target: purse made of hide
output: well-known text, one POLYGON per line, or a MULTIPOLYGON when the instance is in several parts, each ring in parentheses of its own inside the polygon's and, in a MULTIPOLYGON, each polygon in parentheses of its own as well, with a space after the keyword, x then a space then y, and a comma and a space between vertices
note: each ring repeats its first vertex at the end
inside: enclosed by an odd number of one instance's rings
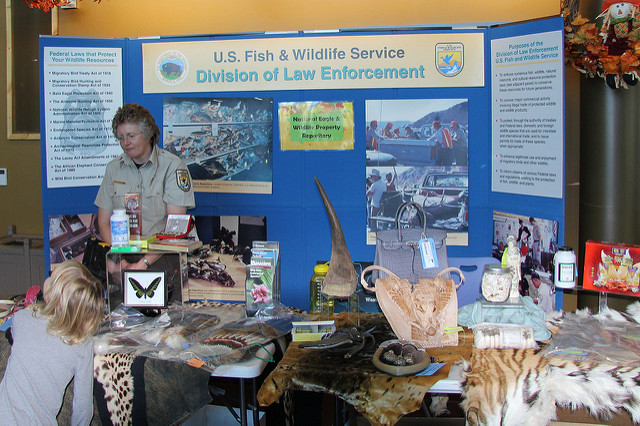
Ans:
POLYGON ((413 285, 406 279, 399 278, 391 271, 376 265, 372 265, 364 269, 361 278, 361 282, 364 288, 376 292, 377 300, 393 331, 399 339, 412 340, 422 342, 428 347, 458 346, 457 318, 458 310, 457 289, 463 284, 465 277, 460 269, 453 267, 442 269, 435 278, 420 278, 417 284, 413 285), (386 278, 379 278, 375 287, 369 287, 364 277, 366 273, 377 269, 387 274, 386 278), (442 276, 451 271, 455 271, 460 275, 461 281, 456 285, 453 279, 442 276))
MULTIPOLYGON (((397 210, 395 220, 396 229, 377 231, 374 264, 389 270, 399 277, 408 279, 411 283, 416 284, 419 278, 433 278, 442 270, 448 268, 448 260, 446 246, 446 231, 427 228, 423 210, 419 204, 412 202, 404 202, 397 210), (420 251, 420 241, 428 238, 433 239, 435 250, 433 256, 437 261, 437 267, 424 268, 420 251), (407 227, 413 222, 415 218, 419 218, 421 227, 407 227), (410 217, 412 209, 417 212, 417 216, 410 217)), ((386 275, 377 270, 372 273, 372 282, 376 285, 376 280, 386 275)))

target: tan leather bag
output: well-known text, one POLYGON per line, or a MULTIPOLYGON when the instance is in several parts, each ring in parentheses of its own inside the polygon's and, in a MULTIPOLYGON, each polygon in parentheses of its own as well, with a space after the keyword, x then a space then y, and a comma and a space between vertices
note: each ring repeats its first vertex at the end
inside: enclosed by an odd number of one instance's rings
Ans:
POLYGON ((378 303, 396 335, 400 339, 420 341, 429 347, 458 346, 457 319, 458 307, 457 296, 457 290, 464 281, 464 275, 460 269, 452 267, 444 269, 434 278, 420 278, 415 286, 411 285, 408 279, 401 279, 390 271, 377 265, 371 265, 365 269, 361 275, 361 283, 365 289, 376 292, 378 303), (375 287, 369 287, 364 278, 366 273, 375 270, 379 270, 389 275, 384 278, 378 278, 375 287), (441 275, 451 271, 456 272, 460 275, 461 281, 457 286, 452 278, 446 278, 441 275))

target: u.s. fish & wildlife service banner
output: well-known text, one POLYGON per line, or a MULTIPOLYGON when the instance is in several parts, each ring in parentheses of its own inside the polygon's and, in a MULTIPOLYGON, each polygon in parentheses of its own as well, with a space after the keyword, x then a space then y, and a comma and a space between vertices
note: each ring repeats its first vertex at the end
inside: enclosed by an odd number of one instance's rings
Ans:
POLYGON ((430 87, 473 87, 484 86, 484 35, 480 33, 449 32, 438 34, 415 34, 266 38, 155 43, 143 43, 143 93, 172 93, 284 90, 430 87))

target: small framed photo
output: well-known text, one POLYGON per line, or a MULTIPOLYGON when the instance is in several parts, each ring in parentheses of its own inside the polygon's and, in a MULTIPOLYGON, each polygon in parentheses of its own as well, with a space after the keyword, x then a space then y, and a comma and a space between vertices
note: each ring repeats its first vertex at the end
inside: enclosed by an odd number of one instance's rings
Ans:
POLYGON ((165 271, 159 271, 123 270, 123 305, 135 308, 166 308, 168 303, 167 298, 168 292, 165 277, 165 271))

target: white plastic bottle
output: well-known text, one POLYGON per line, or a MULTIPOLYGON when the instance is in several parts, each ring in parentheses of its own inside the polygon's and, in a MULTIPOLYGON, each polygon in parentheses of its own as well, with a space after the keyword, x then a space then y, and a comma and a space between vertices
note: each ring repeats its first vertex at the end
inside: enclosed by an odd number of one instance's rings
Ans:
POLYGON ((554 273, 554 283, 556 287, 565 289, 574 288, 576 284, 576 255, 571 247, 562 246, 558 248, 558 250, 554 256, 554 262, 555 266, 554 273))
POLYGON ((111 242, 112 246, 125 246, 129 244, 129 218, 124 209, 118 209, 113 211, 113 213, 110 219, 111 231, 111 242))

